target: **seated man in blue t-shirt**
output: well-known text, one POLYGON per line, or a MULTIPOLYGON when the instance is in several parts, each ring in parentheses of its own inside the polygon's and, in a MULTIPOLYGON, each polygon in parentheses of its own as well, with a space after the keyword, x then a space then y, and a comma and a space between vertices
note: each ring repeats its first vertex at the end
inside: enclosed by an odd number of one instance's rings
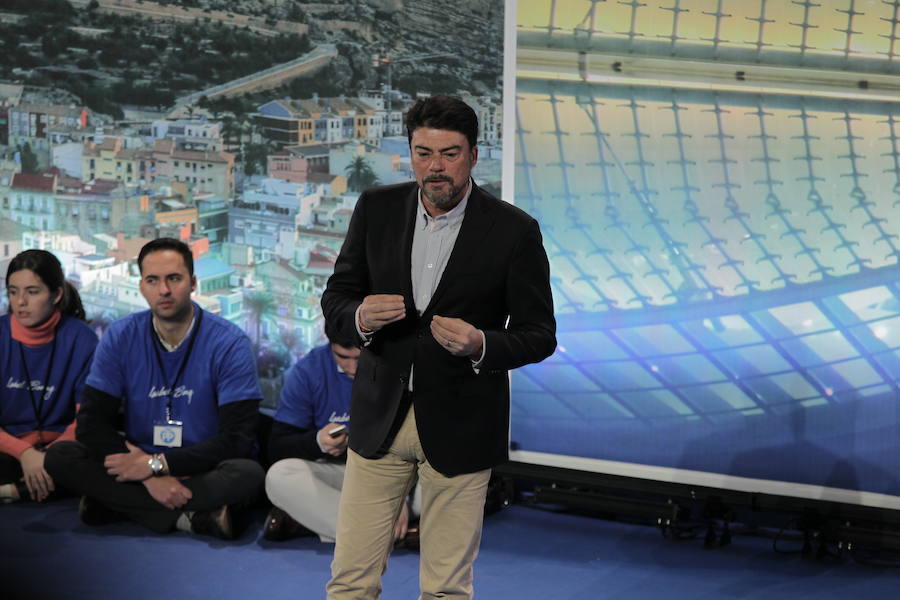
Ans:
POLYGON ((137 258, 141 274, 140 289, 151 308, 118 320, 105 332, 94 356, 77 419, 76 441, 56 444, 45 460, 47 472, 65 488, 83 496, 78 514, 86 524, 101 524, 125 516, 157 532, 179 530, 229 539, 234 537, 230 511, 253 502, 265 475, 259 465, 249 458, 254 450, 260 391, 251 344, 240 328, 192 303, 191 294, 196 287, 191 250, 181 241, 163 237, 145 244, 137 258), (120 410, 124 418, 124 436, 117 431, 120 410))
MULTIPOLYGON (((301 535, 318 535, 321 541, 334 542, 339 500, 343 480, 350 423, 350 397, 360 351, 358 339, 344 339, 326 325, 329 343, 315 348, 293 366, 286 375, 269 442, 269 458, 272 465, 266 476, 266 492, 274 506, 266 519, 264 538, 271 540, 282 540, 301 535)), ((409 531, 409 507, 405 502, 395 530, 395 538, 415 547, 415 530, 409 531)))

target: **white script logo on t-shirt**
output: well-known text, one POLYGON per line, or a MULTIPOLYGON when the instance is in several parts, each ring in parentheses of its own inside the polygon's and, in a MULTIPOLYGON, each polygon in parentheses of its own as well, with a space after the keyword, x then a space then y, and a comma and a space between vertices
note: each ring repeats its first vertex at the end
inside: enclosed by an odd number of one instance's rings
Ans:
MULTIPOLYGON (((46 386, 39 380, 32 380, 30 386, 32 391, 44 391, 43 398, 44 400, 48 400, 52 395, 56 388, 55 386, 46 386)), ((27 389, 26 380, 16 380, 12 377, 10 377, 6 385, 7 389, 27 389)))
POLYGON ((339 416, 334 410, 329 418, 329 422, 340 423, 345 423, 349 421, 350 417, 348 413, 346 412, 339 416))
POLYGON ((167 396, 171 395, 171 397, 176 398, 187 397, 187 404, 191 404, 194 391, 193 389, 186 388, 185 384, 174 389, 174 394, 171 389, 164 386, 159 388, 152 386, 148 394, 148 398, 156 398, 162 396, 167 396))

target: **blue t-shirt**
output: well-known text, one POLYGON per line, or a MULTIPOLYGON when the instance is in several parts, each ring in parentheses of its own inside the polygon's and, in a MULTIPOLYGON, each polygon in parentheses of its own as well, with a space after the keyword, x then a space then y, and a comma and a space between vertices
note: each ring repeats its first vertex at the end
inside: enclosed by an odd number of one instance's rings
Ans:
POLYGON ((150 310, 132 314, 113 323, 105 333, 97 349, 86 384, 115 397, 122 398, 126 438, 147 452, 165 452, 170 448, 154 446, 153 441, 153 425, 166 423, 166 407, 171 403, 171 419, 183 422, 182 447, 191 446, 218 434, 218 407, 232 402, 261 398, 254 357, 249 339, 238 327, 218 316, 203 311, 194 303, 196 320, 191 332, 175 351, 166 352, 153 328, 150 310))
POLYGON ((12 436, 38 430, 61 432, 74 421, 76 409, 98 340, 92 329, 81 320, 66 316, 62 317, 55 333, 55 340, 37 347, 27 347, 11 337, 10 315, 0 316, 0 368, 2 372, 2 387, 0 391, 0 427, 12 436), (23 367, 22 356, 28 364, 23 367))
POLYGON ((304 429, 320 429, 330 422, 349 423, 350 398, 353 380, 345 374, 339 371, 329 344, 315 348, 293 366, 286 375, 275 420, 304 429))

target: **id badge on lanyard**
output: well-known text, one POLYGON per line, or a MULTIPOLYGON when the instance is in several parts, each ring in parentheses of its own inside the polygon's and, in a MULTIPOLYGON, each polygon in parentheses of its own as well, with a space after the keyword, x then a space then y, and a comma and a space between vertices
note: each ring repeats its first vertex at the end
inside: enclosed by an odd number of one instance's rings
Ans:
MULTIPOLYGON (((200 311, 189 340, 185 355, 180 364, 174 380, 169 388, 164 420, 155 420, 153 426, 153 445, 172 448, 180 448, 183 443, 183 421, 173 419, 172 411, 172 393, 176 388, 190 356, 202 318, 202 311, 200 311)), ((165 373, 158 347, 154 346, 160 372, 165 373)), ((151 320, 151 330, 154 336, 153 327, 151 320)))
POLYGON ((153 445, 158 446, 174 448, 178 448, 182 446, 183 422, 167 418, 164 422, 158 421, 154 423, 153 430, 153 445))

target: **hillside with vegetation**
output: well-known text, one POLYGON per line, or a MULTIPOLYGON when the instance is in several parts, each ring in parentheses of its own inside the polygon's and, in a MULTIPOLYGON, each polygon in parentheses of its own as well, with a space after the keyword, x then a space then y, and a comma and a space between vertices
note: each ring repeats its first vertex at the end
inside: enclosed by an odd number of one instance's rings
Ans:
MULTIPOLYGON (((177 97, 262 70, 305 54, 318 43, 335 43, 340 54, 322 73, 293 81, 273 93, 297 96, 352 94, 386 83, 385 65, 373 65, 373 56, 392 57, 392 87, 413 94, 417 92, 451 92, 461 89, 499 97, 499 79, 502 63, 503 35, 502 3, 485 0, 467 0, 450 4, 433 0, 335 0, 331 2, 191 0, 147 2, 135 0, 134 5, 153 6, 155 12, 178 11, 212 15, 187 21, 112 12, 108 2, 68 2, 64 0, 5 0, 0 7, 0 79, 68 90, 93 110, 116 117, 122 116, 121 105, 141 105, 162 109, 171 106, 177 97), (247 26, 248 16, 272 26, 272 31, 247 26), (307 33, 282 33, 284 22, 307 33)), ((258 99, 249 97, 237 107, 243 111, 258 99)))

